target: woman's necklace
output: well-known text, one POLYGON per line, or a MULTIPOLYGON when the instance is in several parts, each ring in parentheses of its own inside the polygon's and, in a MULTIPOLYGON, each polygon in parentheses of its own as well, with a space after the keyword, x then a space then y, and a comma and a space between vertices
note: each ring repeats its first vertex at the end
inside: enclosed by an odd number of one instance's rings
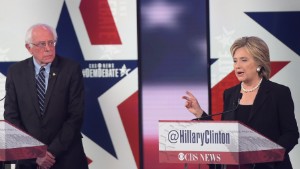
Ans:
POLYGON ((255 91, 260 85, 262 81, 262 77, 261 80, 259 82, 254 88, 250 89, 245 89, 243 86, 244 82, 241 83, 241 87, 242 91, 244 91, 246 93, 255 91))

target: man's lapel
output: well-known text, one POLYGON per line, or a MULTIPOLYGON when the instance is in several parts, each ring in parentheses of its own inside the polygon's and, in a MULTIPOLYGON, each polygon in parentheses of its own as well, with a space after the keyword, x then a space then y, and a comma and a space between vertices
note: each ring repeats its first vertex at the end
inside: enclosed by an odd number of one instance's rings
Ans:
POLYGON ((50 71, 49 74, 48 85, 46 93, 45 104, 45 111, 47 111, 47 107, 52 94, 53 89, 55 85, 56 80, 59 75, 59 60, 58 56, 56 56, 52 64, 51 65, 50 71))

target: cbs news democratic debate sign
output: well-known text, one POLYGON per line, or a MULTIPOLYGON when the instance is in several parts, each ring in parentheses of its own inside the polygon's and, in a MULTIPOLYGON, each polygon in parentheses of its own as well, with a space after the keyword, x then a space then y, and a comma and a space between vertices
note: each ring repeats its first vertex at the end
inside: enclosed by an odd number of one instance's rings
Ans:
POLYGON ((235 165, 242 164, 266 162, 279 161, 283 160, 285 149, 267 138, 244 125, 235 121, 173 121, 159 120, 159 159, 160 163, 186 163, 209 164, 231 164, 235 165))

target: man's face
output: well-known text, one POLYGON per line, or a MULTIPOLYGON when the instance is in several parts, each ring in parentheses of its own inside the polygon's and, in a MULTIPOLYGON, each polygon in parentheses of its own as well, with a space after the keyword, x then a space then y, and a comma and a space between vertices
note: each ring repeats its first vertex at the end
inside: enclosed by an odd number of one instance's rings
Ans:
POLYGON ((28 50, 39 64, 41 65, 45 65, 49 63, 53 62, 53 61, 55 57, 55 44, 56 42, 53 35, 51 31, 42 26, 37 27, 33 28, 32 33, 32 40, 31 44, 26 44, 26 47, 28 50))

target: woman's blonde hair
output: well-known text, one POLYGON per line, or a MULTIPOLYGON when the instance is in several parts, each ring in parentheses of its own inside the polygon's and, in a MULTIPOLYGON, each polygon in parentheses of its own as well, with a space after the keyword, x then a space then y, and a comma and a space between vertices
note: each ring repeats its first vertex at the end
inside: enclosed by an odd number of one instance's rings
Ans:
POLYGON ((244 48, 253 56, 256 63, 260 66, 260 70, 258 73, 260 77, 263 77, 269 80, 271 71, 270 62, 269 49, 267 45, 263 40, 259 38, 254 36, 249 36, 251 37, 243 37, 236 40, 232 45, 230 49, 232 55, 233 57, 236 51, 236 50, 242 47, 246 47, 244 48))

